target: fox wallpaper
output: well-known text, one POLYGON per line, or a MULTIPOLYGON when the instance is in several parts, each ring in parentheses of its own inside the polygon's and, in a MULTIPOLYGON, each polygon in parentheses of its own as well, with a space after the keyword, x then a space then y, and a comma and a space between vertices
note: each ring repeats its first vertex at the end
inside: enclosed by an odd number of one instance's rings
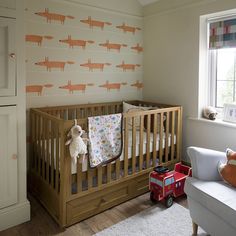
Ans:
POLYGON ((27 107, 33 107, 53 105, 61 105, 81 103, 113 101, 135 99, 141 99, 143 86, 142 79, 143 74, 142 55, 144 50, 142 38, 143 30, 143 23, 142 18, 125 14, 118 13, 80 4, 74 4, 49 0, 27 0, 25 12, 26 16, 26 33, 25 37, 26 45, 26 72, 27 82, 26 86, 27 102, 27 107))

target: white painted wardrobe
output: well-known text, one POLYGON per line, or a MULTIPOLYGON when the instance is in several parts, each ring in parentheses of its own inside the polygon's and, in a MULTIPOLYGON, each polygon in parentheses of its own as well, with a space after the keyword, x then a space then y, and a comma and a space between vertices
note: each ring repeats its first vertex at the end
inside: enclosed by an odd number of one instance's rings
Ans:
POLYGON ((0 0, 0 231, 10 227, 24 222, 30 220, 30 205, 27 199, 26 192, 26 130, 25 85, 24 29, 24 0, 0 0))

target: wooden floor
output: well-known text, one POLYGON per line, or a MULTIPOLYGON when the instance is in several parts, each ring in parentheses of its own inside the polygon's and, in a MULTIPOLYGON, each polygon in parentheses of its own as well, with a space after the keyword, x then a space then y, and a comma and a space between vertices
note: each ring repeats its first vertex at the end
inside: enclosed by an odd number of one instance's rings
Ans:
MULTIPOLYGON (((92 235, 125 219, 143 210, 153 206, 153 204, 149 199, 149 193, 143 195, 122 204, 90 218, 72 226, 64 230, 59 228, 58 226, 43 207, 39 204, 37 200, 31 196, 28 197, 31 203, 31 221, 9 229, 4 231, 0 232, 0 236, 44 236, 48 235, 65 236, 87 236, 92 235)), ((187 203, 186 197, 182 196, 174 201, 187 208, 188 208, 187 203)))

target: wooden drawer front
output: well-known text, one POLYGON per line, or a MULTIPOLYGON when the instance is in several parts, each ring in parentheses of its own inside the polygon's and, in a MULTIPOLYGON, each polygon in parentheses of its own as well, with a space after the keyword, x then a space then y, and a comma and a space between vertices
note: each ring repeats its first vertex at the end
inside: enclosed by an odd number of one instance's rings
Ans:
POLYGON ((103 190, 98 191, 94 193, 90 193, 89 195, 73 200, 67 203, 67 225, 70 225, 96 214, 122 202, 128 199, 129 186, 128 185, 124 186, 121 185, 117 186, 113 186, 110 188, 103 190))
POLYGON ((137 183, 136 188, 137 186, 137 192, 141 192, 139 193, 141 194, 148 191, 149 189, 149 174, 146 174, 144 175, 138 179, 137 178, 137 183))
POLYGON ((135 178, 117 184, 95 192, 93 194, 92 192, 87 195, 68 202, 67 205, 67 226, 71 225, 85 219, 89 217, 112 207, 128 200, 144 193, 148 191, 148 174, 144 174, 135 178))

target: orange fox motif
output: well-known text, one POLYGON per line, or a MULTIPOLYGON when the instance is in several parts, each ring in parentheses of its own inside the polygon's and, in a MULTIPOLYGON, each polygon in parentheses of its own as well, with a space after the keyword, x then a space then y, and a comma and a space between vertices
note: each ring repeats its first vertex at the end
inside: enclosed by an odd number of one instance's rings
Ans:
POLYGON ((119 91, 121 87, 121 85, 127 85, 127 83, 109 83, 109 81, 106 81, 106 83, 102 85, 98 86, 101 87, 103 87, 107 89, 107 91, 110 91, 112 89, 117 89, 119 91))
POLYGON ((68 89, 70 94, 73 94, 74 91, 82 91, 84 93, 86 89, 87 86, 91 86, 95 85, 91 83, 85 84, 71 84, 71 81, 69 80, 67 85, 61 86, 58 88, 63 89, 68 89))
POLYGON ((89 25, 90 28, 97 27, 101 28, 103 30, 105 25, 112 25, 112 23, 108 22, 99 21, 95 20, 92 19, 90 15, 88 18, 89 19, 80 20, 80 22, 84 23, 89 25))
POLYGON ((61 24, 64 24, 66 18, 70 19, 74 19, 74 17, 72 16, 68 16, 70 15, 66 16, 61 14, 53 13, 49 13, 49 9, 47 8, 46 7, 44 12, 37 12, 34 14, 41 16, 41 17, 45 17, 47 21, 47 23, 51 23, 52 20, 56 21, 60 21, 61 24))
POLYGON ((45 61, 37 62, 34 64, 40 66, 45 66, 47 70, 47 71, 51 71, 52 68, 60 68, 61 71, 64 71, 65 65, 66 64, 74 64, 74 62, 70 61, 49 61, 49 58, 47 57, 45 57, 45 61))
POLYGON ((135 87, 139 90, 142 89, 144 87, 142 82, 141 84, 138 79, 136 82, 136 83, 130 85, 135 87))
POLYGON ((140 46, 139 43, 135 46, 131 47, 131 49, 136 50, 138 53, 143 52, 143 47, 140 46))
POLYGON ((126 26, 124 22, 122 25, 118 26, 115 27, 122 30, 123 30, 124 33, 129 32, 133 32, 131 33, 135 34, 136 30, 141 30, 141 28, 129 26, 127 24, 126 26))
POLYGON ((72 48, 75 46, 79 46, 83 48, 84 50, 85 48, 87 43, 92 44, 95 42, 91 40, 86 40, 88 41, 84 40, 72 39, 70 34, 69 36, 68 34, 68 38, 66 39, 59 40, 59 42, 63 43, 67 43, 71 49, 72 48))
POLYGON ((38 96, 41 96, 42 94, 43 88, 50 88, 54 86, 51 84, 46 84, 44 85, 32 85, 26 86, 26 93, 34 93, 34 92, 38 93, 38 96))
POLYGON ((25 36, 25 40, 26 42, 30 42, 37 43, 39 47, 40 46, 41 46, 43 39, 47 39, 50 40, 54 38, 52 36, 48 36, 32 35, 27 35, 25 36))
POLYGON ((120 52, 121 47, 127 47, 127 45, 126 44, 122 44, 110 43, 109 40, 106 40, 106 43, 103 43, 99 44, 99 46, 106 47, 109 52, 111 49, 118 50, 116 51, 120 52))
POLYGON ((123 62, 122 60, 122 64, 116 66, 116 67, 124 69, 122 70, 125 71, 130 70, 135 71, 136 67, 140 67, 142 65, 136 64, 125 64, 124 60, 123 62))
POLYGON ((103 71, 105 65, 108 66, 112 65, 109 63, 92 63, 90 58, 89 60, 88 58, 88 62, 83 64, 80 64, 80 66, 87 67, 89 68, 89 71, 93 71, 95 69, 100 69, 100 71, 103 71))

